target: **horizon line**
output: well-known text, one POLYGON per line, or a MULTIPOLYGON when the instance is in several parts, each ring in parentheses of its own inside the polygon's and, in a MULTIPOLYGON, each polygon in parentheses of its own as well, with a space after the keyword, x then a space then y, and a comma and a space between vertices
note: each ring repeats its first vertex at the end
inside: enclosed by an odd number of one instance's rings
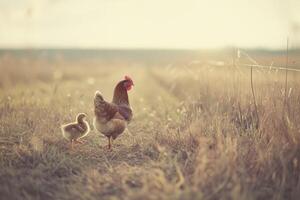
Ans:
MULTIPOLYGON (((196 48, 180 48, 148 47, 64 47, 60 46, 54 47, 50 47, 44 46, 46 47, 0 47, 0 51, 6 50, 25 51, 51 50, 85 50, 106 51, 217 51, 222 50, 243 49, 250 50, 271 51, 286 51, 286 48, 280 48, 258 47, 240 47, 232 46, 218 47, 196 48)), ((292 47, 288 49, 292 51, 296 51, 300 50, 300 47, 292 47)))

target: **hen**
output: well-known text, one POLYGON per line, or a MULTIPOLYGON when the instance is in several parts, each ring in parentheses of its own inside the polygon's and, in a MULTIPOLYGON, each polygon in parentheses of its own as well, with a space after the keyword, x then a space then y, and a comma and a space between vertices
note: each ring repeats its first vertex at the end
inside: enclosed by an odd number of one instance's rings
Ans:
POLYGON ((120 81, 115 87, 114 92, 113 99, 111 103, 105 101, 100 91, 96 91, 94 99, 94 114, 95 112, 94 125, 95 129, 100 132, 108 138, 108 149, 111 149, 112 141, 116 139, 120 134, 122 134, 125 129, 132 118, 132 110, 130 106, 127 90, 128 92, 134 84, 131 78, 127 76, 125 76, 124 80, 120 81))

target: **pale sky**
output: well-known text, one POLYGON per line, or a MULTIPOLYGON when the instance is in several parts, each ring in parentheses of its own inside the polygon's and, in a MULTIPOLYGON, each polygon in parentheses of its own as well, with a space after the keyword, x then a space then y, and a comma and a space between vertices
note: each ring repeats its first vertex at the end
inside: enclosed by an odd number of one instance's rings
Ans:
POLYGON ((246 47, 284 48, 288 35, 292 46, 300 45, 300 0, 0 0, 0 48, 43 48, 52 47, 69 48, 73 47, 86 48, 212 48, 229 46, 246 47))

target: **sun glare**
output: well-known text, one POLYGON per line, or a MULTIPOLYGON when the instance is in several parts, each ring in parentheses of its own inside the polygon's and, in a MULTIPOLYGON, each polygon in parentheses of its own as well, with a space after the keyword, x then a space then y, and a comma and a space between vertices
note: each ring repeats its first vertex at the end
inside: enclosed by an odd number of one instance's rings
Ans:
POLYGON ((276 0, 254 1, 238 0, 228 0, 224 1, 216 0, 207 1, 203 0, 167 0, 163 1, 155 0, 150 1, 144 0, 123 0, 103 1, 89 0, 83 4, 80 0, 68 1, 51 1, 47 0, 39 1, 24 0, 19 2, 13 1, 0 2, 0 47, 69 47, 92 48, 211 48, 229 46, 283 48, 287 35, 291 38, 292 44, 299 45, 299 28, 300 18, 299 14, 300 4, 296 0, 284 1, 276 0))

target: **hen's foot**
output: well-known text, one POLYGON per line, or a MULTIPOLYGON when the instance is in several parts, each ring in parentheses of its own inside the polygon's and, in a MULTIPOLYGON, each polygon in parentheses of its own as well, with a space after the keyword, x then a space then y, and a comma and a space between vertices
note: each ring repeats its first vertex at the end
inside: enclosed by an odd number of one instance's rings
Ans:
POLYGON ((109 145, 105 145, 104 147, 103 145, 103 150, 109 152, 113 151, 113 147, 112 149, 109 145))

